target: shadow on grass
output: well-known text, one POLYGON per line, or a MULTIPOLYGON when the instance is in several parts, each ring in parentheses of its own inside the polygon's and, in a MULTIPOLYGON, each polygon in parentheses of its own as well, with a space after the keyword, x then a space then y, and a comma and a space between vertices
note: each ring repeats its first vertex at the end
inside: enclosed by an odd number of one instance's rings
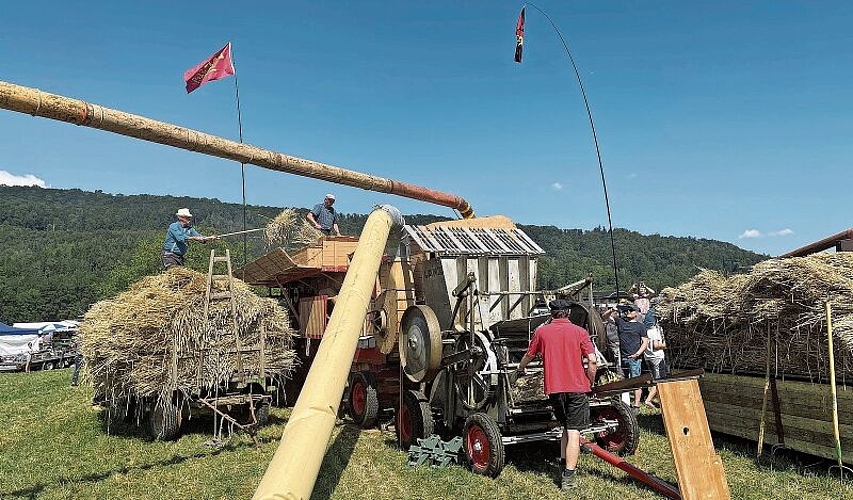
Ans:
POLYGON ((330 498, 340 481, 341 477, 349 462, 362 430, 354 424, 344 424, 326 453, 310 499, 318 500, 330 498))
POLYGON ((559 455, 560 457, 559 442, 546 441, 546 442, 523 443, 505 447, 506 464, 510 464, 520 471, 533 473, 547 476, 551 479, 555 486, 559 486, 560 470, 559 455))
MULTIPOLYGON (((105 433, 115 438, 135 440, 153 441, 148 429, 149 424, 147 418, 141 418, 134 414, 124 419, 109 419, 107 411, 101 411, 98 417, 105 433)), ((215 434, 213 415, 204 414, 182 419, 178 436, 201 435, 211 436, 215 434)), ((286 423, 287 419, 270 413, 266 426, 280 425, 286 423)), ((247 433, 234 427, 233 432, 229 432, 227 421, 222 427, 224 438, 232 434, 247 433)), ((258 437, 259 442, 263 443, 269 440, 258 437)))
POLYGON ((86 475, 79 477, 72 477, 60 476, 53 481, 37 484, 25 489, 10 491, 0 491, 0 498, 13 497, 34 499, 38 497, 47 489, 52 486, 86 483, 95 483, 106 480, 117 474, 124 474, 180 464, 189 460, 214 456, 227 452, 235 451, 244 446, 240 445, 225 445, 211 452, 198 453, 190 455, 173 455, 171 458, 133 466, 125 466, 106 471, 86 475))

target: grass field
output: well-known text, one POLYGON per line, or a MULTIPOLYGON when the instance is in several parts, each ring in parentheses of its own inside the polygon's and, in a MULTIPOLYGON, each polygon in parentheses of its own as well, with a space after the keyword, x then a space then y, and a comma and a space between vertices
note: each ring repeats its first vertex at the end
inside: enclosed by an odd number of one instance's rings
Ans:
MULTIPOLYGON (((246 435, 235 435, 221 449, 203 446, 212 435, 212 420, 192 419, 181 438, 174 442, 150 442, 135 428, 113 427, 107 435, 101 412, 90 405, 91 395, 84 387, 69 387, 69 370, 1 375, 0 380, 0 499, 23 498, 142 498, 231 499, 250 498, 274 452, 289 414, 285 409, 272 409, 271 424, 259 432, 261 446, 257 449, 246 435)), ((471 498, 495 499, 562 498, 555 483, 557 447, 551 443, 508 447, 506 468, 496 480, 476 476, 458 466, 439 469, 407 467, 407 454, 396 450, 393 432, 363 431, 346 424, 337 426, 313 494, 315 499, 448 499, 471 498)), ((754 445, 716 436, 715 443, 724 463, 733 499, 853 499, 853 486, 825 473, 830 462, 794 454, 758 462, 753 459, 754 445)), ((621 499, 651 499, 660 497, 592 455, 581 456, 581 488, 569 498, 621 499)), ((645 411, 640 417, 642 432, 640 449, 630 462, 674 483, 675 473, 659 413, 645 411)))

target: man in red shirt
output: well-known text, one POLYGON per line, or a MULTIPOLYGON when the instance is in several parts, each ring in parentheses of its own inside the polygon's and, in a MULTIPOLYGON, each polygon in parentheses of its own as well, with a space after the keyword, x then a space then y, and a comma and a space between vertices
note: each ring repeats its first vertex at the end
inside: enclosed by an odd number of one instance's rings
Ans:
POLYGON ((560 299, 550 302, 552 321, 536 330, 527 351, 518 366, 518 375, 524 375, 526 365, 540 354, 543 360, 545 393, 549 396, 556 418, 564 428, 561 440, 561 461, 564 465, 561 478, 561 489, 577 487, 575 475, 580 449, 580 430, 589 426, 589 406, 586 393, 590 392, 597 368, 595 351, 587 330, 572 323, 568 319, 571 303, 565 300, 560 299), (585 370, 583 365, 584 357, 589 361, 585 370))

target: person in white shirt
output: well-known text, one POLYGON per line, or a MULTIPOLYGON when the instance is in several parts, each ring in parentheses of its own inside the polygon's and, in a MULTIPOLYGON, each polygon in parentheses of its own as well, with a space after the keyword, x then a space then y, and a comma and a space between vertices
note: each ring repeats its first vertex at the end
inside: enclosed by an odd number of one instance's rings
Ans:
MULTIPOLYGON (((648 368, 654 381, 667 376, 667 369, 665 357, 665 350, 666 346, 660 325, 655 321, 653 325, 648 328, 647 333, 649 341, 644 356, 648 368)), ((644 402, 645 406, 655 407, 654 401, 657 396, 657 387, 654 385, 650 387, 647 397, 644 402)))

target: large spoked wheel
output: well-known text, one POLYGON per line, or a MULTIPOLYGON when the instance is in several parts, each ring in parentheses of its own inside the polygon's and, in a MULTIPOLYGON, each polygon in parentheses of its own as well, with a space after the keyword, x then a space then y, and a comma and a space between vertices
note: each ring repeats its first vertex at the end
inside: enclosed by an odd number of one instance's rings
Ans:
POLYGON ((429 404, 424 394, 418 391, 408 390, 403 393, 402 405, 398 409, 396 416, 395 425, 398 442, 403 450, 408 450, 412 444, 416 444, 417 439, 426 437, 434 433, 434 422, 429 404))
POLYGON ((366 372, 356 372, 351 375, 350 382, 350 388, 348 402, 348 412, 353 421, 358 424, 363 428, 372 428, 376 423, 379 407, 375 378, 372 373, 366 372))
POLYGON ((485 413, 474 413, 467 418, 464 426, 463 441, 466 457, 471 470, 475 473, 491 477, 497 477, 503 469, 505 462, 505 452, 501 437, 500 431, 495 421, 485 413))
POLYGON ((471 334, 462 334, 456 342, 456 352, 471 351, 469 358, 456 364, 454 371, 455 388, 460 402, 467 410, 480 410, 491 400, 498 382, 497 374, 498 369, 497 358, 487 337, 482 332, 474 332, 472 345, 471 334))
POLYGON ((181 408, 170 400, 160 399, 155 403, 149 416, 149 429, 152 438, 156 440, 171 440, 177 437, 181 425, 182 417, 181 408))
POLYGON ((440 326, 435 314, 429 306, 415 305, 407 308, 401 320, 399 350, 404 373, 412 382, 428 382, 433 380, 440 369, 443 349, 440 326))
POLYGON ((612 399, 609 406, 590 408, 591 419, 595 424, 611 423, 615 422, 616 426, 614 429, 600 432, 595 435, 595 439, 598 445, 607 450, 622 456, 633 455, 639 446, 639 426, 635 415, 629 406, 617 399, 612 399))

